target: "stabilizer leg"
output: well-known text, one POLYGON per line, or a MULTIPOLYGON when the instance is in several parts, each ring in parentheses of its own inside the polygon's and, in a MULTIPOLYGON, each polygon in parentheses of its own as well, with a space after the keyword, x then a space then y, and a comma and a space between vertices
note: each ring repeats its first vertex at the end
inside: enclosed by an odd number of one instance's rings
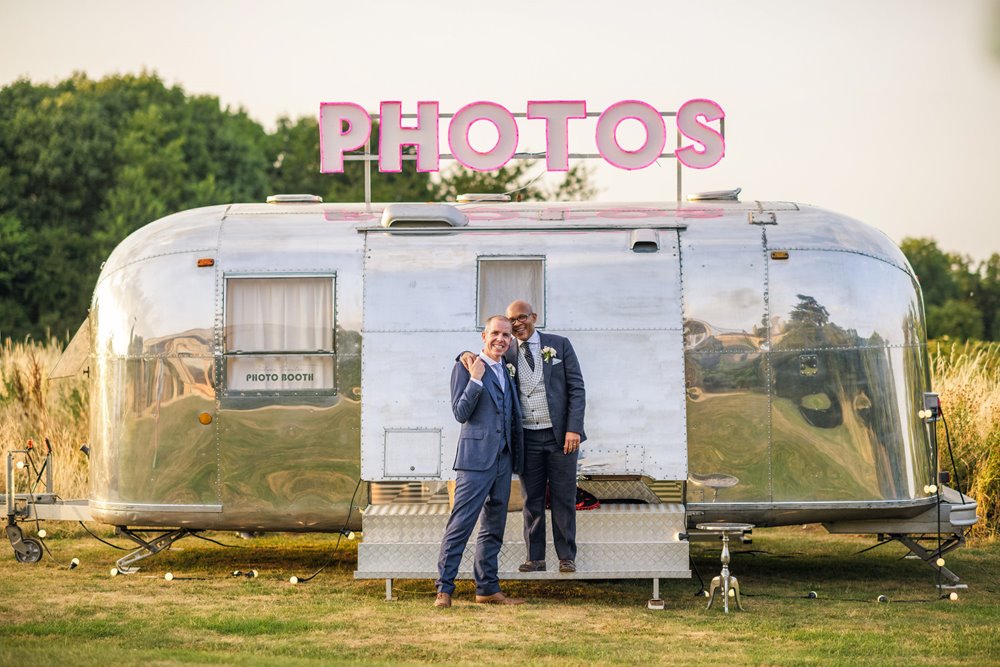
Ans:
POLYGON ((181 528, 166 532, 148 541, 144 540, 134 532, 126 528, 119 528, 119 532, 141 546, 136 550, 121 558, 116 563, 116 568, 119 574, 131 574, 137 572, 140 568, 132 564, 149 557, 169 547, 178 540, 195 532, 185 528, 181 528))

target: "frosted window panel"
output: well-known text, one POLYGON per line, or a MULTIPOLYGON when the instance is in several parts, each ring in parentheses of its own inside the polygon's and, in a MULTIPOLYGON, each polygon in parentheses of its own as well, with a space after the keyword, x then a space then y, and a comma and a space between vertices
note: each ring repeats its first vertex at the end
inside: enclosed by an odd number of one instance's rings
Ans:
POLYGON ((527 259, 479 258, 478 324, 482 326, 490 315, 505 314, 507 307, 512 301, 520 299, 530 303, 538 316, 536 326, 543 327, 545 323, 544 290, 544 260, 540 258, 527 259))
POLYGON ((228 352, 333 352, 333 279, 325 278, 242 278, 228 280, 226 316, 226 347, 228 352))

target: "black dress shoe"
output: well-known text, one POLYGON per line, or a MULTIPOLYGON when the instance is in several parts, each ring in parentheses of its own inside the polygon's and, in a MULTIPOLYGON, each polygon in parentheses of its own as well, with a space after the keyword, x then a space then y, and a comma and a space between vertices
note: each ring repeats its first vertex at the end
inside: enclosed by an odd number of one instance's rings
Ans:
POLYGON ((544 560, 527 560, 518 567, 519 572, 525 573, 532 572, 542 572, 546 570, 546 564, 544 560))
POLYGON ((572 573, 576 572, 576 568, 575 561, 571 559, 561 559, 559 562, 559 572, 564 573, 572 573))

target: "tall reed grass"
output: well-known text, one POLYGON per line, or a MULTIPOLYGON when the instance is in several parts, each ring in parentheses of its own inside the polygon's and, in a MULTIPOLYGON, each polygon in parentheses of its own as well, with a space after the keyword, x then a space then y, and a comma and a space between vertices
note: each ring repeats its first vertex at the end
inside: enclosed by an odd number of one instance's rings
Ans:
MULTIPOLYGON (((16 343, 7 338, 0 349, 0 449, 5 463, 7 451, 25 449, 30 439, 34 443, 33 458, 36 467, 40 469, 46 453, 45 438, 51 442, 54 491, 64 498, 86 498, 88 489, 87 457, 78 449, 89 439, 89 388, 84 376, 52 380, 47 379, 49 372, 61 356, 64 342, 54 338, 42 343, 31 340, 16 343)), ((26 492, 37 477, 29 470, 17 479, 17 492, 26 492)), ((43 491, 44 478, 34 488, 35 493, 43 491)))
POLYGON ((934 391, 939 392, 945 421, 938 424, 940 469, 951 469, 951 457, 947 446, 949 437, 958 477, 950 486, 961 485, 961 489, 977 501, 980 520, 972 531, 972 536, 994 538, 1000 534, 1000 342, 958 342, 944 339, 931 343, 929 357, 934 391))
MULTIPOLYGON (((42 343, 30 340, 16 343, 7 338, 0 349, 0 450, 23 449, 29 438, 36 443, 36 461, 44 454, 44 438, 52 443, 55 491, 63 498, 87 498, 87 461, 78 448, 89 438, 89 385, 83 376, 48 381, 48 374, 61 355, 63 343, 54 338, 42 343)), ((934 388, 940 395, 962 490, 978 501, 981 520, 973 530, 973 537, 995 538, 1000 534, 1000 343, 956 342, 942 340, 931 343, 929 358, 934 388)), ((943 423, 939 423, 940 433, 941 469, 952 468, 943 423)))

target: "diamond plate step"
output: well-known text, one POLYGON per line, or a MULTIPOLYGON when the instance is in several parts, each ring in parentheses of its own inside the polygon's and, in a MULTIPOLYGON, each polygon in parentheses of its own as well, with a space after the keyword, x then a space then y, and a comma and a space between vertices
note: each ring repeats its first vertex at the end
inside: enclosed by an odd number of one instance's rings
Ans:
MULTIPOLYGON (((689 578, 688 542, 677 539, 685 525, 684 507, 678 504, 607 504, 598 509, 577 513, 577 573, 565 574, 557 572, 558 559, 550 535, 545 556, 551 570, 538 573, 519 573, 516 568, 526 559, 521 512, 509 512, 499 564, 500 577, 506 579, 560 579, 635 578, 689 578)), ((359 544, 357 578, 436 578, 441 537, 449 516, 447 505, 383 505, 367 507, 364 513, 363 541, 359 544)), ((463 555, 458 578, 472 578, 476 528, 463 555)), ((551 516, 547 516, 547 525, 551 527, 551 516)))

